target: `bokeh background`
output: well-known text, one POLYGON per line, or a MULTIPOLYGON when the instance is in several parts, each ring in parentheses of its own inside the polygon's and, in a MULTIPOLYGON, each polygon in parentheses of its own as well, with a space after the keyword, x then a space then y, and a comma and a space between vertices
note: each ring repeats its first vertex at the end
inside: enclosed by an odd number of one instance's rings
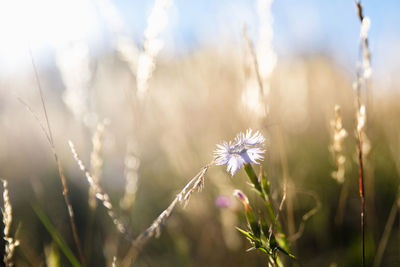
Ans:
MULTIPOLYGON (((291 242, 292 252, 299 259, 295 262, 287 261, 287 266, 355 266, 361 263, 360 206, 355 131, 354 83, 359 57, 360 24, 353 1, 266 1, 268 9, 261 9, 256 1, 233 0, 229 1, 172 1, 166 10, 166 17, 158 17, 162 47, 155 59, 154 71, 148 79, 148 89, 144 98, 137 97, 138 62, 145 48, 145 32, 154 1, 79 0, 0 1, 0 177, 9 181, 10 196, 14 213, 12 230, 20 241, 14 257, 17 266, 68 266, 69 263, 39 219, 32 207, 40 207, 77 256, 54 157, 39 124, 18 98, 27 103, 44 123, 44 119, 34 66, 38 73, 58 153, 66 175, 79 233, 90 266, 111 266, 113 255, 121 265, 130 245, 114 226, 101 204, 94 210, 88 205, 88 183, 72 157, 67 141, 72 140, 85 163, 89 166, 93 135, 99 122, 106 121, 101 152, 102 162, 100 184, 110 196, 117 213, 135 235, 140 234, 164 210, 187 181, 212 159, 215 145, 250 127, 261 131, 267 139, 265 160, 262 165, 270 177, 276 208, 282 196, 283 178, 288 177, 288 197, 280 216, 289 238, 296 236, 291 242), (335 118, 334 107, 341 105, 344 127, 350 135, 344 140, 345 182, 339 185, 330 175, 337 168, 329 147, 332 142, 331 120, 335 118), (251 99, 257 86, 253 62, 243 30, 244 26, 264 68, 267 113, 263 113, 251 99), (305 223, 303 234, 297 235, 303 215, 318 205, 318 212, 305 223)), ((366 99, 368 120, 366 132, 370 146, 365 158, 367 207, 367 263, 372 266, 393 204, 396 215, 383 256, 381 266, 396 266, 400 264, 400 223, 397 205, 400 166, 399 81, 399 2, 391 1, 363 1, 365 14, 371 19, 370 40, 373 73, 366 99)), ((245 252, 249 245, 234 226, 246 227, 241 207, 232 196, 233 189, 240 188, 255 202, 256 197, 248 185, 243 170, 231 178, 221 166, 209 170, 203 192, 195 194, 186 208, 179 207, 167 222, 159 239, 153 239, 145 247, 133 266, 266 266, 266 257, 258 252, 245 252), (216 198, 227 196, 229 205, 223 208, 216 205, 216 198)))

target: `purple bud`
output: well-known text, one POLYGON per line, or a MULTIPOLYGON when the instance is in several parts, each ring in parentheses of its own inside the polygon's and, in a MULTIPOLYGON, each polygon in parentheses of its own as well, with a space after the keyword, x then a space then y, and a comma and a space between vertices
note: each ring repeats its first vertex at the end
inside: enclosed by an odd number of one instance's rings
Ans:
POLYGON ((221 195, 217 197, 215 201, 216 206, 220 208, 227 208, 231 206, 232 204, 230 197, 221 195))
POLYGON ((234 190, 233 194, 236 198, 237 196, 246 206, 249 202, 247 197, 241 190, 238 189, 234 190))

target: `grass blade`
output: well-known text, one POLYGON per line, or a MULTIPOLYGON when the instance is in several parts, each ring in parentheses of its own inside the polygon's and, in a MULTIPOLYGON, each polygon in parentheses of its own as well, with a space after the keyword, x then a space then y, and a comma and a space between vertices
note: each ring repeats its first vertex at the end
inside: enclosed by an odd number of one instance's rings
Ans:
POLYGON ((37 205, 33 205, 32 207, 34 211, 42 223, 53 239, 67 258, 73 267, 80 267, 81 265, 73 253, 59 233, 52 224, 49 219, 41 208, 37 205))

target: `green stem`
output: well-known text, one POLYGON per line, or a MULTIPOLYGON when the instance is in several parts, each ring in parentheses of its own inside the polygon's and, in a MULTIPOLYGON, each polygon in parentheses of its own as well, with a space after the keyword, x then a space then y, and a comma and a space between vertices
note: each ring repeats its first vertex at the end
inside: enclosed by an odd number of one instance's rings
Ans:
POLYGON ((244 168, 250 180, 254 186, 254 187, 259 195, 264 198, 264 193, 263 193, 261 185, 255 172, 252 166, 248 163, 244 165, 244 168))

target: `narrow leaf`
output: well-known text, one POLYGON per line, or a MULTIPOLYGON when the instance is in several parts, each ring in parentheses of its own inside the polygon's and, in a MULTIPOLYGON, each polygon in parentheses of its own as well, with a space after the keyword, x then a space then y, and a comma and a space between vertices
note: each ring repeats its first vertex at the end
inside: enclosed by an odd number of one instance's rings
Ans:
POLYGON ((55 242, 59 247, 69 261, 73 267, 80 267, 81 265, 59 233, 52 224, 49 219, 41 208, 37 205, 33 205, 32 207, 34 211, 46 229, 52 237, 55 242))

